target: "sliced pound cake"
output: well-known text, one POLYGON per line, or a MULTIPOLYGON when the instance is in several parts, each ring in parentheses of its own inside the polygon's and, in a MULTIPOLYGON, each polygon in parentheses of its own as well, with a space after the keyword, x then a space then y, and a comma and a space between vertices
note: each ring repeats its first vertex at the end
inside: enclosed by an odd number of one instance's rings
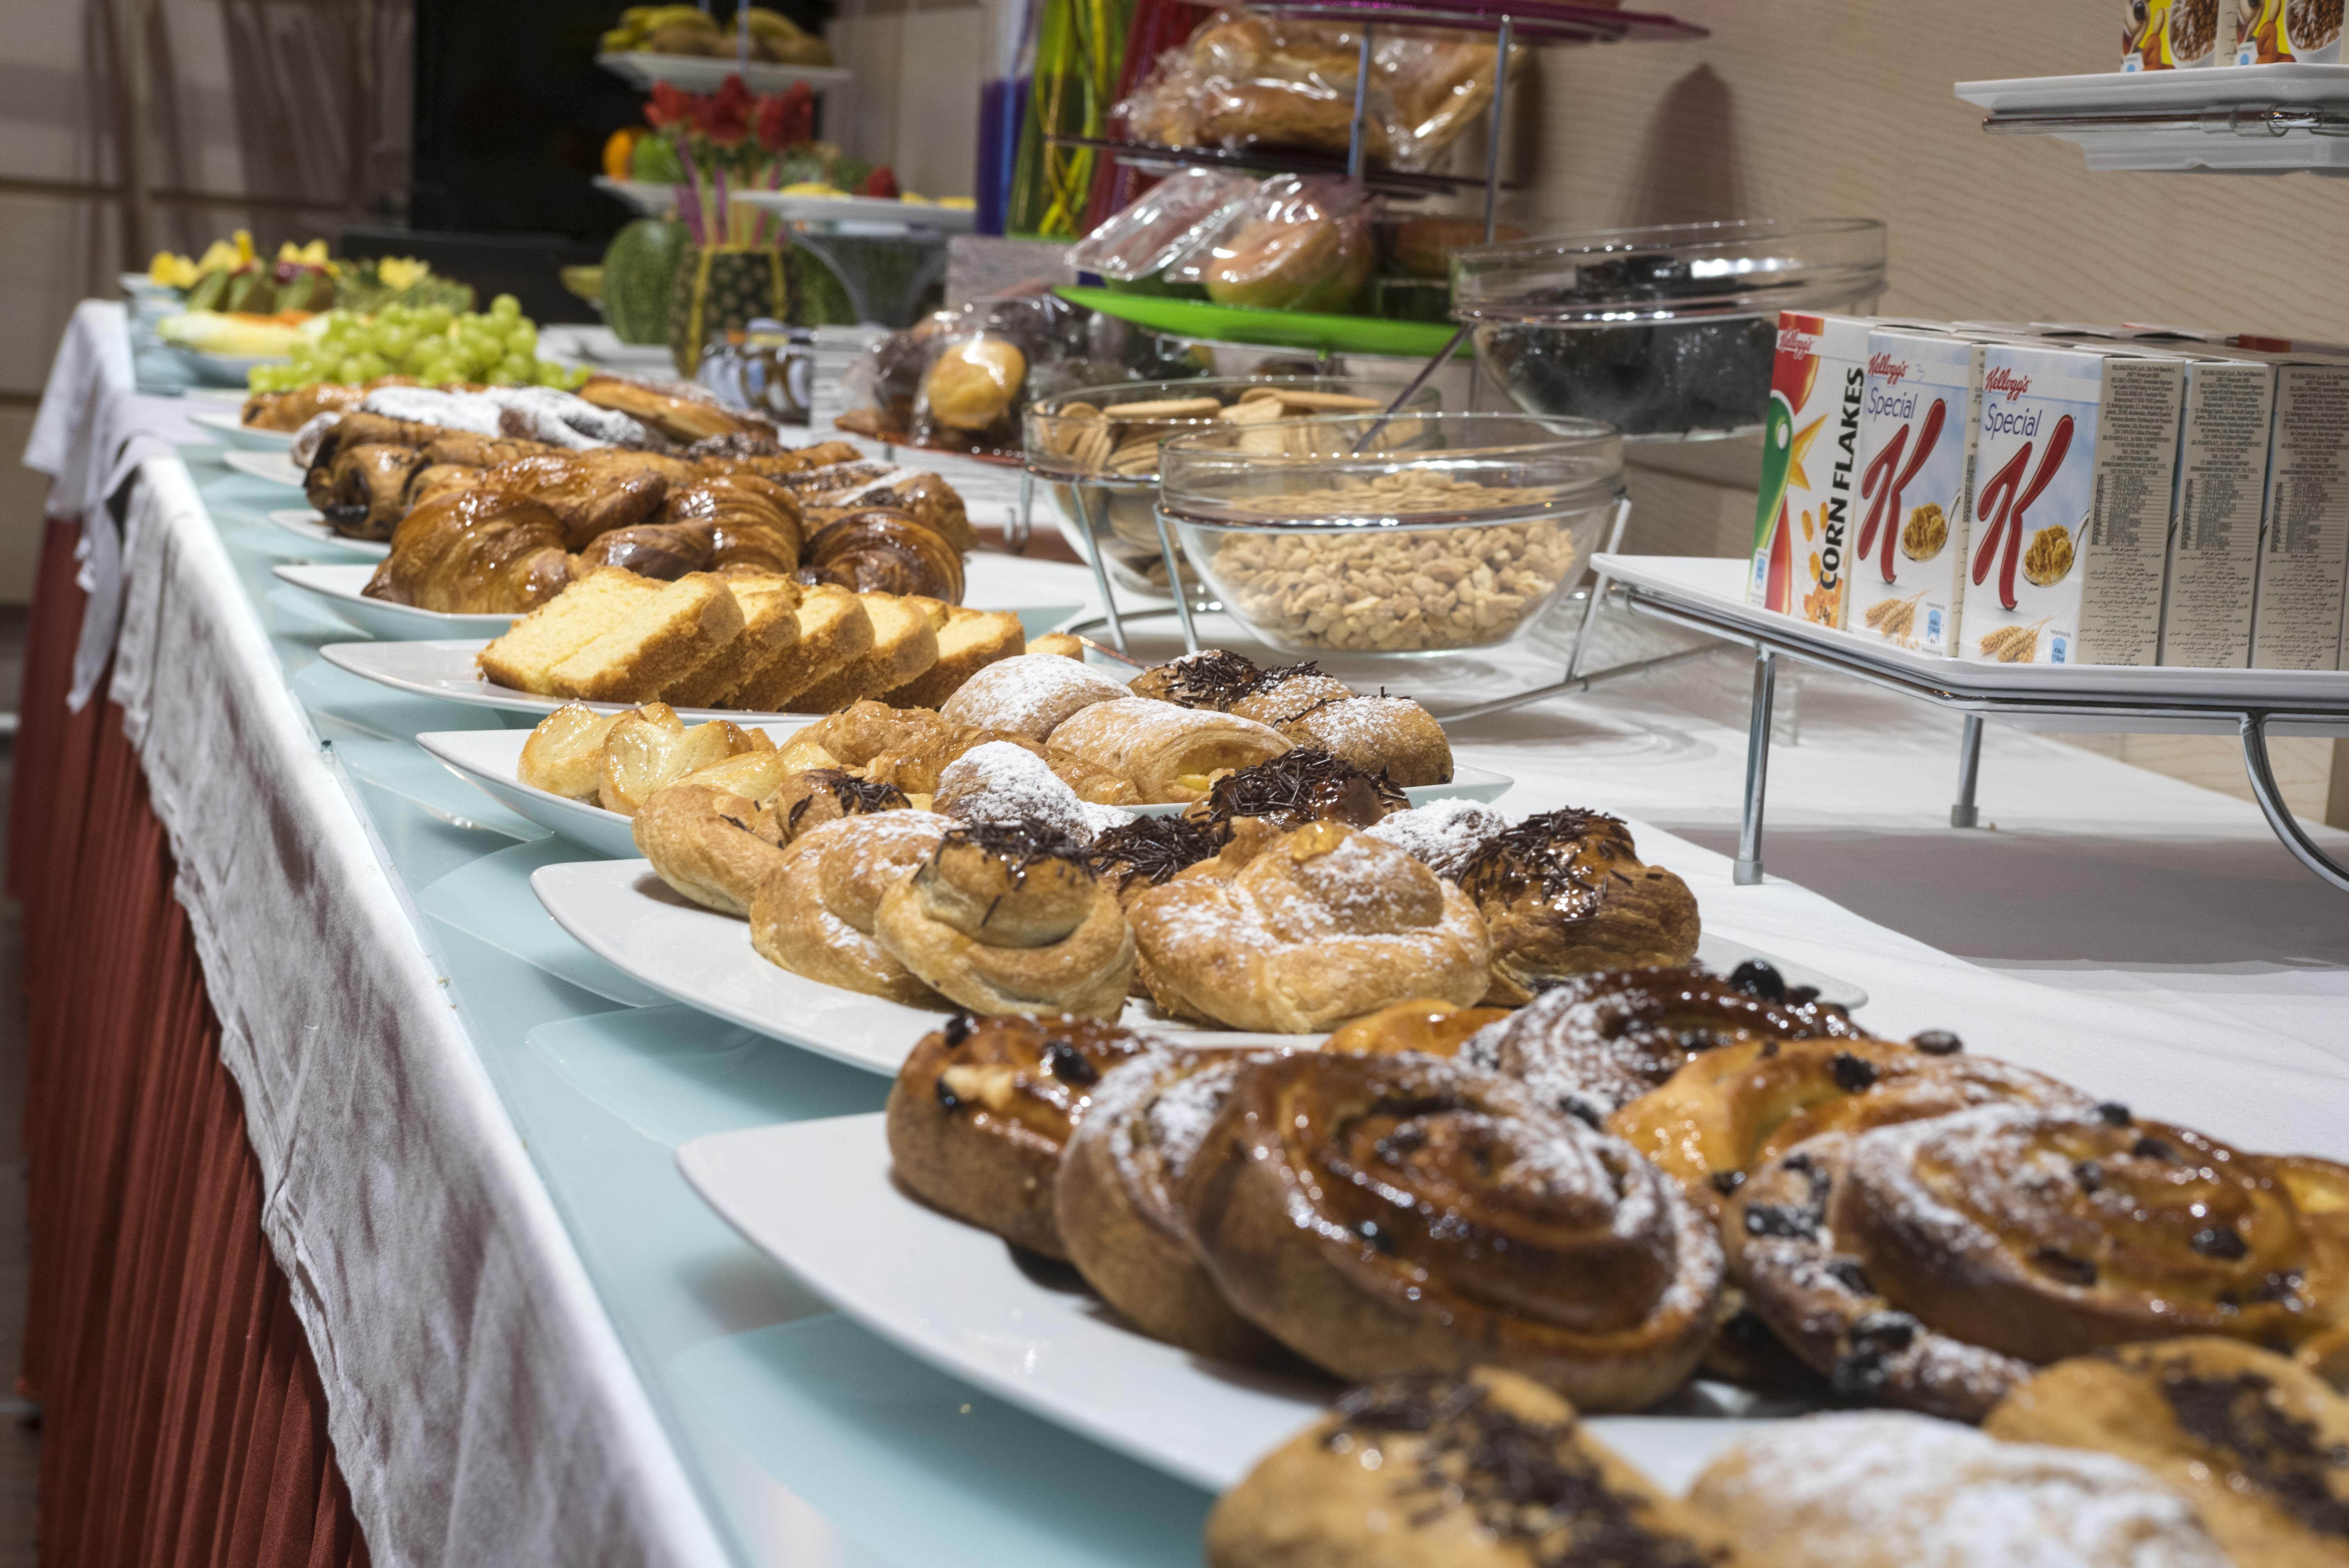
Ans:
POLYGON ((618 625, 627 615, 665 586, 616 567, 595 570, 570 583, 558 596, 517 620, 476 656, 477 668, 492 684, 542 695, 558 695, 553 674, 554 666, 618 625))
POLYGON ((587 701, 652 701, 744 633, 745 615, 725 579, 712 573, 695 573, 661 585, 610 628, 561 661, 551 672, 556 694, 587 701))

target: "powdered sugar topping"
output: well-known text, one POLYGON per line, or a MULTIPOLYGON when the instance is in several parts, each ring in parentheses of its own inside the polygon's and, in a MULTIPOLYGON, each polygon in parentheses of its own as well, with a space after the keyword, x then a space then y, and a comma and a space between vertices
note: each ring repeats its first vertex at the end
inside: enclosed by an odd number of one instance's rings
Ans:
POLYGON ((1069 716, 1094 703, 1123 699, 1131 695, 1123 685, 1078 660, 1053 655, 1021 655, 981 668, 941 705, 941 715, 957 723, 1008 730, 1041 742, 1069 716))
POLYGON ((1040 822, 1080 842, 1090 842, 1099 832, 1133 820, 1132 814, 1114 807, 1085 802, 1034 753, 1011 742, 993 741, 976 747, 943 769, 934 801, 939 810, 968 822, 1040 822))
POLYGON ((1366 830, 1371 835, 1399 846, 1444 879, 1456 882, 1479 846, 1508 827, 1507 816, 1487 803, 1448 797, 1409 810, 1393 813, 1366 830))

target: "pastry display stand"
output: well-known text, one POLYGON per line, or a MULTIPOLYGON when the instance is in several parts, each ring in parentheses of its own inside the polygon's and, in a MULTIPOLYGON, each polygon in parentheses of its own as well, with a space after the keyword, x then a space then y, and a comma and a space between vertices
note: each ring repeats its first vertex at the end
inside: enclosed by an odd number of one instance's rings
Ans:
POLYGON ((1987 111, 1982 129, 1997 135, 2049 135, 2079 144, 2091 170, 2269 174, 2299 171, 2349 177, 2349 66, 2293 63, 1978 81, 1956 84, 1955 96, 1987 111))
POLYGON ((2026 728, 2161 733, 2230 733, 2239 736, 2253 795, 2273 832, 2302 867, 2337 889, 2349 892, 2349 870, 2330 857, 2303 829, 2281 797, 2267 748, 2271 734, 2349 736, 2349 672, 1982 664, 1920 654, 1750 605, 1742 598, 1748 566, 1742 560, 1605 555, 1594 562, 1603 582, 1618 583, 1626 608, 1755 649, 1746 774, 1734 877, 1743 885, 1763 880, 1761 847, 1773 705, 1778 660, 1792 659, 1960 712, 1964 717, 1953 827, 1974 828, 1982 720, 1989 717, 2026 728))

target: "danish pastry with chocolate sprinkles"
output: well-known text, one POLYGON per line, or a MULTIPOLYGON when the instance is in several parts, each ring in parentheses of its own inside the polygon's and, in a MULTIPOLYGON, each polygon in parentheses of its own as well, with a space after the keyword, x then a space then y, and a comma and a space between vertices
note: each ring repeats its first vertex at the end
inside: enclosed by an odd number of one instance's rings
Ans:
POLYGON ((1597 970, 1686 965, 1695 954, 1702 927, 1694 896, 1676 873, 1639 861, 1630 833, 1620 819, 1571 808, 1529 817, 1479 846, 1459 880, 1484 914, 1494 943, 1492 987, 1487 999, 1495 1005, 1520 1006, 1556 980, 1597 970))

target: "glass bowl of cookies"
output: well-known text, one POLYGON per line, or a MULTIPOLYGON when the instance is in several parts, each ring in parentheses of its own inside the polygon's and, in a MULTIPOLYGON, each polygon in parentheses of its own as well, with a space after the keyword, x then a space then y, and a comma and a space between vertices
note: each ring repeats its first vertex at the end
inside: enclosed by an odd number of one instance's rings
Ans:
MULTIPOLYGON (((1072 547, 1090 556, 1096 543, 1113 586, 1138 593, 1171 596, 1154 513, 1159 488, 1158 449, 1175 434, 1196 430, 1233 429, 1250 449, 1281 450, 1280 427, 1294 421, 1347 415, 1374 415, 1386 408, 1408 384, 1407 377, 1389 382, 1353 377, 1297 376, 1232 377, 1132 383, 1080 389, 1034 401, 1025 418, 1027 467, 1050 490, 1061 531, 1072 547)), ((1442 394, 1430 387, 1415 393, 1408 407, 1416 413, 1441 409, 1442 394)), ((1185 588, 1200 609, 1211 607, 1204 583, 1184 564, 1185 588)))
POLYGON ((1435 413, 1386 418, 1338 417, 1297 424, 1279 452, 1251 449, 1241 428, 1204 429, 1174 437, 1164 447, 1161 506, 1187 558, 1228 613, 1266 643, 1290 654, 1432 655, 1496 645, 1526 634, 1579 582, 1625 500, 1620 433, 1597 421, 1496 414, 1435 413))

